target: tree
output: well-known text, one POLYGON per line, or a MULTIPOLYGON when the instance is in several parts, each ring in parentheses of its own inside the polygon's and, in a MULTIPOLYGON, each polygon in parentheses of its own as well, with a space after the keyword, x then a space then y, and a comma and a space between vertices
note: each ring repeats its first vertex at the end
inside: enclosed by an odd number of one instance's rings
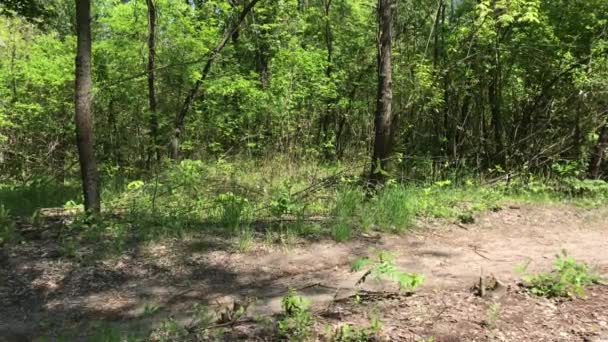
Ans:
POLYGON ((599 179, 601 172, 602 168, 601 167, 604 160, 604 156, 605 152, 608 147, 608 123, 600 128, 599 134, 598 141, 596 145, 593 150, 589 167, 589 177, 593 179, 599 179))
POLYGON ((92 104, 91 53, 90 0, 76 0, 77 53, 76 57, 75 76, 75 117, 77 142, 83 189, 85 210, 99 213, 101 207, 100 198, 99 177, 96 164, 93 135, 93 119, 91 110, 92 104))
POLYGON ((158 119, 156 98, 155 89, 155 75, 154 71, 155 65, 155 41, 156 19, 156 9, 154 0, 146 0, 148 19, 148 56, 147 73, 150 119, 150 130, 151 140, 153 145, 150 149, 148 158, 150 163, 155 157, 158 162, 160 159, 160 149, 158 133, 158 119))
POLYGON ((188 112, 203 83, 206 79, 214 62, 219 56, 231 37, 233 36, 247 15, 260 0, 251 0, 244 8, 238 16, 234 23, 226 29, 222 38, 208 57, 199 77, 189 92, 180 110, 175 117, 174 128, 174 134, 171 146, 171 155, 173 159, 179 159, 180 138, 184 129, 185 119, 188 112))
POLYGON ((373 154, 371 163, 372 167, 369 179, 372 184, 382 183, 386 180, 385 171, 388 160, 392 151, 392 127, 393 123, 392 102, 392 65, 391 61, 392 49, 392 0, 379 0, 378 12, 379 22, 378 61, 378 85, 377 104, 375 118, 375 134, 373 154))

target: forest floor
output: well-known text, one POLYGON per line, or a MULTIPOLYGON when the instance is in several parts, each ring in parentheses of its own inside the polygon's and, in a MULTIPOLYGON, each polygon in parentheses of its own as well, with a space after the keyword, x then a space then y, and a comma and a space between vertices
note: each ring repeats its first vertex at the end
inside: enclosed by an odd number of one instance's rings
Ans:
POLYGON ((0 341, 28 341, 40 336, 68 336, 66 340, 89 340, 101 322, 121 331, 133 334, 148 332, 169 317, 186 327, 192 319, 193 305, 198 303, 213 308, 249 298, 257 298, 241 321, 224 329, 225 340, 276 340, 260 317, 272 317, 281 311, 281 299, 290 287, 311 300, 317 329, 322 334, 323 327, 349 323, 358 326, 368 326, 372 315, 382 322, 380 335, 388 341, 608 341, 608 285, 593 285, 582 299, 554 300, 531 295, 519 285, 522 276, 515 269, 525 263, 530 271, 548 271, 557 253, 565 249, 569 255, 587 263, 603 275, 608 275, 608 208, 591 209, 562 204, 520 204, 506 206, 501 210, 476 215, 475 222, 467 225, 431 220, 419 220, 416 229, 402 235, 363 235, 346 244, 329 241, 302 241, 286 246, 270 246, 256 242, 246 253, 235 252, 227 240, 207 235, 132 246, 118 256, 103 258, 63 258, 47 224, 44 231, 27 234, 28 242, 0 249, 0 341), (351 272, 351 264, 359 256, 369 255, 371 247, 394 252, 397 266, 406 271, 424 274, 425 282, 413 295, 398 294, 393 284, 367 281, 355 290, 355 284, 363 274, 351 272), (507 286, 505 292, 491 298, 479 298, 472 289, 482 274, 491 275, 507 286))

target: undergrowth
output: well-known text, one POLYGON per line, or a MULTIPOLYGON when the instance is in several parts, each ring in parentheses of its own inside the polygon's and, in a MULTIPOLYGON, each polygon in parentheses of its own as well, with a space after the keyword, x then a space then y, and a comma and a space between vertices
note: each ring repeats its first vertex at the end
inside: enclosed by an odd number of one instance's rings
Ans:
POLYGON ((281 302, 283 311, 284 313, 283 318, 278 321, 278 328, 279 336, 290 341, 307 341, 311 339, 313 335, 313 318, 310 309, 310 301, 298 295, 294 289, 289 289, 287 295, 283 297, 281 302))
MULTIPOLYGON (((155 172, 127 181, 117 175, 107 181, 103 193, 105 215, 92 221, 82 214, 60 234, 67 254, 72 254, 70 244, 76 240, 70 234, 85 235, 85 241, 99 241, 110 250, 119 251, 131 242, 188 236, 203 233, 235 239, 234 249, 245 252, 256 243, 291 245, 301 238, 314 239, 327 237, 339 242, 347 241, 369 231, 401 233, 411 229, 423 218, 434 218, 456 221, 466 224, 473 223, 477 212, 498 209, 507 201, 567 201, 586 206, 602 205, 608 198, 608 182, 583 180, 567 175, 551 179, 540 179, 529 175, 484 185, 481 179, 469 178, 416 183, 399 183, 391 179, 385 187, 370 197, 365 186, 361 184, 360 167, 337 164, 332 165, 276 160, 269 162, 240 160, 236 162, 220 159, 213 162, 185 160, 175 165, 165 165, 162 172, 155 172)), ((28 186, 0 186, 0 198, 5 210, 16 216, 33 216, 39 208, 63 206, 70 208, 80 208, 80 193, 77 187, 33 180, 28 186)), ((2 241, 16 241, 17 236, 11 224, 5 223, 0 233, 2 241)))
POLYGON ((527 274, 527 266, 519 271, 524 274, 524 280, 527 288, 535 295, 547 297, 558 297, 571 298, 584 296, 586 286, 600 282, 600 275, 591 271, 587 264, 578 261, 573 258, 564 250, 556 256, 556 260, 553 265, 553 270, 547 273, 527 274))

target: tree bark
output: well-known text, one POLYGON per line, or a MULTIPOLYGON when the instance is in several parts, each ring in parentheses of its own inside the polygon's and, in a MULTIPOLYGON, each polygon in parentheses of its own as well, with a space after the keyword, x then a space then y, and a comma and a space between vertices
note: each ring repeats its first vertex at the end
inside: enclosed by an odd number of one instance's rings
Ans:
POLYGON ((150 162, 155 158, 157 162, 161 160, 158 132, 158 118, 156 97, 155 90, 155 75, 154 71, 155 65, 155 38, 156 16, 156 8, 153 0, 146 0, 148 16, 148 58, 147 71, 149 100, 150 130, 151 140, 153 145, 150 149, 148 158, 150 162))
POLYGON ((489 89, 489 98, 491 113, 491 120, 494 132, 494 140, 495 144, 494 159, 499 165, 506 167, 506 152, 503 140, 503 129, 502 110, 501 67, 502 69, 501 60, 499 35, 497 35, 494 48, 492 80, 489 89))
POLYGON ((392 0, 379 0, 379 29, 378 52, 378 84, 377 105, 375 117, 375 135, 373 155, 371 163, 372 167, 369 179, 372 185, 381 184, 385 182, 386 178, 385 172, 388 160, 392 150, 392 125, 393 121, 392 108, 392 66, 391 62, 392 46, 392 0))
POLYGON ((234 33, 239 27, 247 15, 251 10, 260 0, 251 0, 244 8, 230 29, 226 30, 223 37, 218 44, 213 50, 209 56, 201 73, 201 76, 197 80, 189 92, 180 110, 175 117, 174 126, 174 135, 171 143, 172 159, 177 160, 179 157, 179 153, 180 139, 185 127, 185 119, 193 102, 199 91, 203 81, 207 78, 212 65, 228 42, 234 33))
POLYGON ((589 178, 594 179, 599 179, 601 175, 601 167, 604 160, 604 156, 605 152, 608 147, 608 124, 605 124, 601 129, 599 133, 599 138, 597 143, 593 151, 589 167, 589 178))
MULTIPOLYGON (((333 28, 332 28, 330 15, 332 0, 324 0, 323 4, 325 19, 325 37, 327 53, 327 65, 325 73, 328 82, 331 82, 333 70, 333 28)), ((325 113, 321 116, 319 128, 316 141, 318 145, 324 145, 329 137, 330 127, 335 125, 334 111, 332 107, 334 102, 336 101, 335 98, 326 98, 325 113)), ((326 155, 325 157, 330 157, 326 155)))
POLYGON ((90 1, 91 0, 76 0, 77 51, 75 70, 75 113, 76 133, 83 188, 85 210, 90 211, 95 213, 99 213, 101 208, 100 197, 99 178, 95 156, 93 133, 93 119, 91 110, 92 104, 91 53, 90 1))

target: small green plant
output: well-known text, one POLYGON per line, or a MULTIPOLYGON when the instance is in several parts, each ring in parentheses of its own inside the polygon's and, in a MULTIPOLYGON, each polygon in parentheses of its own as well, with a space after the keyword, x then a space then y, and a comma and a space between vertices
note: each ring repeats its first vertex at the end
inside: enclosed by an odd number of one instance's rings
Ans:
POLYGON ((144 307, 143 316, 145 317, 149 317, 153 316, 157 313, 160 308, 158 305, 154 304, 146 303, 144 307))
POLYGON ((297 204, 291 193, 292 184, 289 181, 285 181, 281 188, 279 189, 277 194, 273 197, 270 203, 270 213, 276 217, 280 217, 286 214, 291 214, 297 211, 297 204))
POLYGON ((366 268, 368 269, 358 282, 357 284, 365 282, 369 276, 375 279, 386 279, 394 281, 398 283, 400 289, 406 291, 411 291, 416 289, 423 283, 424 279, 422 275, 415 273, 409 273, 398 270, 395 264, 395 259, 393 254, 388 251, 379 250, 374 251, 375 257, 373 260, 367 257, 357 258, 350 269, 354 272, 358 272, 366 268))
POLYGON ((219 195, 216 200, 216 203, 220 206, 219 223, 223 226, 235 232, 241 224, 249 222, 249 211, 250 207, 248 199, 238 196, 231 192, 227 192, 219 195))
POLYGON ((352 229, 351 227, 348 223, 344 222, 337 222, 332 225, 331 230, 331 237, 337 242, 342 242, 350 240, 352 237, 352 229))
POLYGON ((367 204, 366 211, 373 217, 374 224, 379 230, 391 232, 402 232, 411 227, 417 212, 417 205, 415 200, 413 199, 412 192, 400 185, 387 185, 382 191, 367 204))
POLYGON ((93 335, 88 338, 87 341, 96 342, 131 342, 142 341, 141 339, 133 335, 129 334, 124 334, 116 328, 105 322, 95 322, 93 327, 94 331, 93 335))
POLYGON ((198 303, 194 303, 192 310, 193 314, 193 319, 197 327, 198 327, 202 330, 206 329, 210 326, 217 320, 215 314, 206 306, 198 303))
POLYGON ((254 238, 253 231, 250 227, 245 227, 247 228, 242 229, 239 234, 238 237, 238 245, 237 247, 239 252, 244 252, 248 251, 251 247, 253 243, 254 238))
POLYGON ((61 240, 59 248, 59 251, 62 256, 68 258, 76 258, 78 255, 78 245, 74 238, 68 237, 66 237, 61 240))
POLYGON ((486 318, 484 322, 485 326, 486 326, 491 329, 493 329, 500 318, 502 308, 500 303, 491 303, 487 310, 486 317, 486 318))
POLYGON ((7 243, 12 243, 17 242, 21 239, 17 231, 17 227, 15 222, 11 216, 9 210, 5 209, 4 205, 0 205, 0 245, 7 243))
POLYGON ((155 329, 150 336, 152 340, 163 342, 177 341, 181 341, 185 339, 188 333, 187 330, 174 319, 169 318, 162 321, 157 329, 155 329))
POLYGON ((592 272, 586 264, 578 261, 566 254, 568 253, 564 250, 556 256, 556 260, 553 265, 554 267, 552 271, 548 273, 542 273, 530 275, 526 273, 527 266, 523 267, 524 279, 527 287, 533 294, 546 297, 562 297, 571 298, 584 296, 586 286, 600 282, 600 276, 596 273, 592 272))
POLYGON ((282 307, 284 312, 284 316, 278 323, 279 334, 283 337, 291 341, 306 341, 312 338, 313 329, 313 321, 310 309, 310 302, 304 298, 298 295, 294 289, 289 289, 288 293, 282 300, 282 307))
POLYGON ((31 215, 27 217, 27 221, 29 225, 30 224, 35 227, 40 227, 43 221, 43 217, 39 209, 36 209, 31 215))
POLYGON ((416 341, 419 342, 435 342, 435 341, 434 337, 430 336, 428 337, 424 337, 416 341))
POLYGON ((378 318, 374 317, 372 319, 369 327, 358 327, 348 324, 341 325, 331 332, 328 340, 334 342, 360 342, 375 341, 377 338, 382 328, 382 323, 378 318))

